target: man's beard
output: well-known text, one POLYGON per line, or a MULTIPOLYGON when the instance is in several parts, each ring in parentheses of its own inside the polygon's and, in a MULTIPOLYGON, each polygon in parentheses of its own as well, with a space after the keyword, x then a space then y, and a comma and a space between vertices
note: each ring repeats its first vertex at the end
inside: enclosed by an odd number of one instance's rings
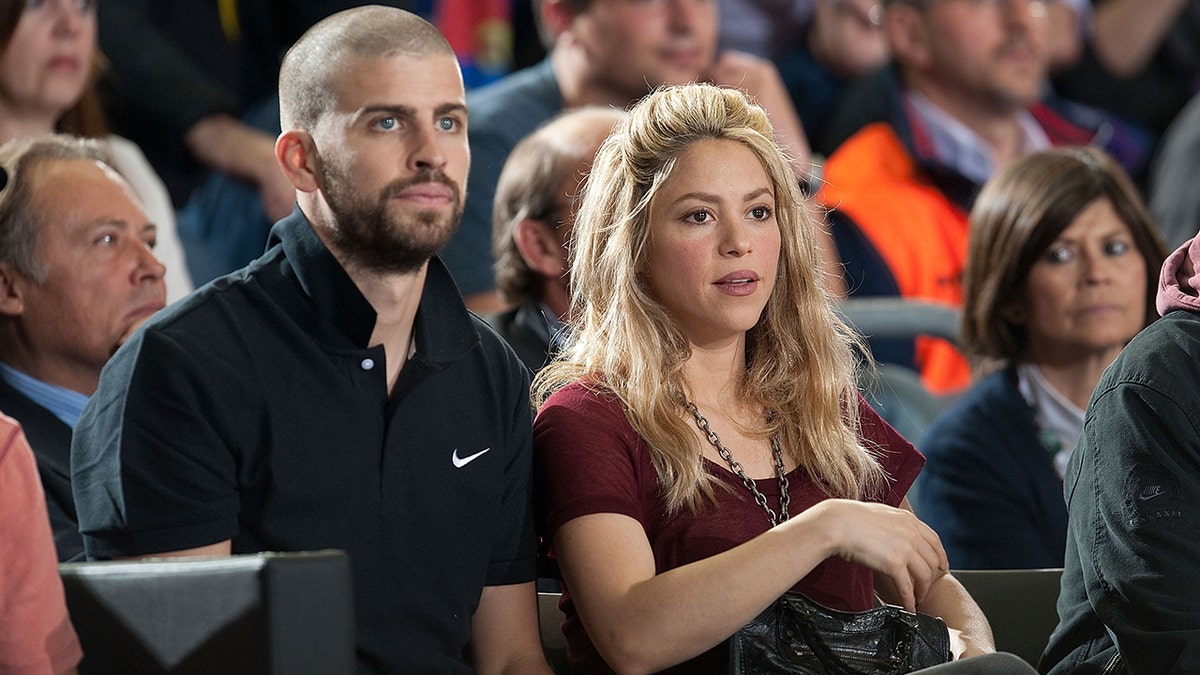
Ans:
POLYGON ((464 210, 459 186, 438 170, 424 169, 411 178, 394 181, 382 190, 373 201, 369 195, 355 192, 345 173, 325 163, 323 173, 325 198, 337 220, 337 225, 330 233, 332 246, 352 264, 374 271, 405 274, 417 271, 449 241, 458 228, 464 210), (452 210, 448 214, 431 209, 400 215, 389 215, 388 210, 394 196, 415 185, 434 182, 447 186, 452 192, 452 210))

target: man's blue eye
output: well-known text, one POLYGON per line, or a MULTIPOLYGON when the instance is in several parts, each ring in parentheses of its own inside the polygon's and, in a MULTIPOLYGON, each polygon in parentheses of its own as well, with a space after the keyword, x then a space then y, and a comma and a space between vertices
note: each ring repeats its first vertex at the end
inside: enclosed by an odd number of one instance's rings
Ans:
POLYGON ((456 121, 451 118, 441 118, 438 122, 440 128, 444 131, 451 131, 455 129, 457 125, 456 121))
POLYGON ((386 130, 390 130, 395 128, 397 124, 395 117, 387 117, 382 119, 378 122, 378 126, 382 129, 386 130))

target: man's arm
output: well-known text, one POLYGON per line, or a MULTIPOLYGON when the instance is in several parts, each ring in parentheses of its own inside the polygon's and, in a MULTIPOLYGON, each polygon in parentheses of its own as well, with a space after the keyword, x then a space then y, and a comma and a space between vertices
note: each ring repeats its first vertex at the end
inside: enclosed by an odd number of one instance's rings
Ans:
POLYGON ((251 419, 261 419, 261 400, 253 390, 255 378, 243 361, 216 344, 181 343, 176 336, 142 329, 108 361, 100 384, 74 430, 72 441, 72 485, 80 527, 89 558, 129 558, 179 552, 197 553, 216 543, 230 540, 238 531, 240 496, 234 448, 239 442, 251 447, 258 442, 251 419), (217 391, 212 382, 222 383, 217 391))
MULTIPOLYGON (((1195 509, 1200 496, 1200 429, 1196 427, 1198 400, 1186 385, 1169 392, 1127 382, 1098 395, 1089 408, 1084 433, 1077 448, 1078 482, 1068 473, 1069 536, 1074 538, 1079 555, 1088 600, 1116 643, 1129 672, 1171 672, 1181 666, 1200 664, 1200 587, 1194 582, 1200 547, 1194 536, 1200 516, 1195 509)), ((1178 364, 1179 370, 1170 375, 1176 382, 1191 383, 1195 369, 1178 364)), ((1183 352, 1155 355, 1164 363, 1183 352)))
POLYGON ((203 164, 240 178, 256 186, 259 192, 265 216, 272 222, 287 216, 292 210, 295 199, 295 189, 280 170, 275 158, 275 138, 267 133, 252 127, 226 113, 214 113, 199 120, 189 127, 184 136, 184 143, 195 158, 203 164))
POLYGON ((1122 78, 1134 77, 1147 66, 1161 45, 1164 38, 1187 4, 1189 0, 1113 0, 1096 5, 1092 14, 1092 44, 1098 60, 1114 77, 1122 78))
POLYGON ((213 544, 194 548, 136 556, 132 559, 169 558, 198 557, 218 557, 231 555, 231 539, 213 544))
POLYGON ((497 674, 552 673, 545 660, 540 639, 535 585, 532 581, 526 583, 498 586, 487 586, 483 588, 478 608, 472 620, 472 647, 475 669, 482 675, 497 674))

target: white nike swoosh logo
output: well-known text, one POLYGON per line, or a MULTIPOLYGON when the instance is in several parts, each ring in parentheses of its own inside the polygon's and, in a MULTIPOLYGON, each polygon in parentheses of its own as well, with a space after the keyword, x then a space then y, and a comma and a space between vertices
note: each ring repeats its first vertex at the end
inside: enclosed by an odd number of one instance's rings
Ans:
POLYGON ((466 457, 459 457, 457 447, 452 454, 452 463, 457 468, 461 468, 489 451, 490 447, 466 457))

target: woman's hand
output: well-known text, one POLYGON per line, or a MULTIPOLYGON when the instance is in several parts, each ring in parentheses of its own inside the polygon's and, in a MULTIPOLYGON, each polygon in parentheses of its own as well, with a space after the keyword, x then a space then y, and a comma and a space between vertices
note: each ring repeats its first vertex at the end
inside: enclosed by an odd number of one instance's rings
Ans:
POLYGON ((995 651, 994 645, 989 641, 982 640, 957 629, 948 627, 952 660, 957 660, 991 653, 995 651))
POLYGON ((822 501, 795 520, 811 518, 822 525, 831 538, 832 553, 849 561, 869 568, 887 578, 877 581, 877 586, 893 591, 887 599, 900 605, 909 611, 915 611, 918 603, 922 602, 933 583, 945 575, 949 568, 948 560, 937 534, 908 510, 876 503, 837 499, 822 501))

